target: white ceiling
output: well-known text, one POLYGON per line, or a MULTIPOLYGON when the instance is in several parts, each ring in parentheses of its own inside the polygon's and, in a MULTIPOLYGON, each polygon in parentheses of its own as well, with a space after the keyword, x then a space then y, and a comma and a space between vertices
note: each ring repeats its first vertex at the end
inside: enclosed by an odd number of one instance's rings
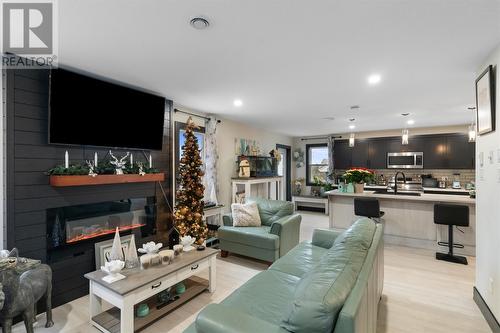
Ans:
POLYGON ((401 128, 405 123, 400 113, 410 112, 416 127, 460 124, 472 121, 472 113, 465 108, 474 105, 474 81, 479 64, 500 41, 500 1, 496 0, 300 0, 81 0, 59 0, 59 59, 61 63, 158 92, 191 109, 211 113, 278 132, 296 136, 348 132, 348 117, 356 118, 356 131, 401 128), (210 29, 194 30, 189 24, 190 18, 202 15, 211 21, 210 29), (377 87, 367 85, 367 75, 378 72, 383 79, 377 87), (243 99, 244 106, 235 109, 232 102, 236 98, 243 99), (351 112, 348 107, 354 104, 362 106, 357 112, 351 112), (324 120, 327 116, 336 120, 324 120))

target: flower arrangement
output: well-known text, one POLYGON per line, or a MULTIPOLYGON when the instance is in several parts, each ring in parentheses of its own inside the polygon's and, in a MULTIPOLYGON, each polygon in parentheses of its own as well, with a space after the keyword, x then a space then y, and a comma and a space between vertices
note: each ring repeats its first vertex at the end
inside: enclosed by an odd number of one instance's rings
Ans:
POLYGON ((353 183, 358 184, 369 183, 374 180, 374 173, 372 170, 365 168, 354 168, 347 170, 343 175, 343 179, 344 179, 346 183, 353 183))

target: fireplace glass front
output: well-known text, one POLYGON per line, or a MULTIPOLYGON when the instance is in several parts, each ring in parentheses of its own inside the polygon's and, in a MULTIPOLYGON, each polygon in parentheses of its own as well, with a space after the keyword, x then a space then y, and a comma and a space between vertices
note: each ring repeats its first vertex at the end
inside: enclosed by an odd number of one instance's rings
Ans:
POLYGON ((57 208, 47 210, 47 236, 48 249, 62 246, 69 245, 113 234, 118 229, 122 235, 136 230, 141 233, 142 238, 156 233, 156 205, 154 196, 147 198, 136 198, 114 201, 80 205, 57 208))

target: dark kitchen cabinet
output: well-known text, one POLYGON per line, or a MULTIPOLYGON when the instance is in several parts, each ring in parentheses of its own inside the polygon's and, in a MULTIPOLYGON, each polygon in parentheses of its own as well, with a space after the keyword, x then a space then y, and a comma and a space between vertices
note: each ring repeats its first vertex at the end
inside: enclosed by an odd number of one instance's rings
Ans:
POLYGON ((385 169, 387 166, 388 141, 389 139, 383 138, 378 139, 374 139, 370 141, 368 150, 369 162, 369 168, 374 169, 385 169))
POLYGON ((335 161, 335 169, 347 169, 351 167, 367 167, 373 169, 386 169, 387 152, 423 152, 424 158, 424 169, 474 169, 475 165, 475 147, 474 143, 469 143, 467 134, 456 133, 454 134, 441 134, 410 136, 408 145, 401 145, 401 136, 395 137, 388 137, 356 140, 354 148, 349 147, 348 140, 341 140, 335 141, 335 149, 334 153, 335 161))
POLYGON ((352 149, 349 145, 348 140, 335 140, 334 147, 334 168, 343 170, 351 168, 352 149))
POLYGON ((442 135, 429 135, 427 136, 422 136, 422 150, 421 150, 424 154, 423 158, 424 160, 424 169, 443 169, 447 167, 446 160, 446 137, 442 135))
POLYGON ((468 142, 468 136, 464 134, 454 134, 446 136, 446 166, 451 169, 475 169, 475 144, 468 142))
POLYGON ((359 139, 361 140, 356 140, 355 144, 356 145, 350 149, 352 149, 351 166, 354 167, 361 167, 366 168, 370 167, 369 156, 369 140, 367 139, 359 139))

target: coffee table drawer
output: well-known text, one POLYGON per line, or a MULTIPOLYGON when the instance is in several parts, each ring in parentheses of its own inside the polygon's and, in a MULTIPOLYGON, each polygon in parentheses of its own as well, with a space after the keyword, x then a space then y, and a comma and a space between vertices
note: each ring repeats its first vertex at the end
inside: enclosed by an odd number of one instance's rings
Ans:
POLYGON ((192 264, 192 265, 185 267, 181 269, 177 272, 177 281, 181 281, 201 271, 208 268, 209 266, 209 260, 205 259, 192 264))
POLYGON ((136 295, 135 299, 136 303, 137 303, 145 299, 149 298, 170 287, 177 282, 176 275, 171 273, 170 275, 159 279, 152 282, 136 291, 136 295))

